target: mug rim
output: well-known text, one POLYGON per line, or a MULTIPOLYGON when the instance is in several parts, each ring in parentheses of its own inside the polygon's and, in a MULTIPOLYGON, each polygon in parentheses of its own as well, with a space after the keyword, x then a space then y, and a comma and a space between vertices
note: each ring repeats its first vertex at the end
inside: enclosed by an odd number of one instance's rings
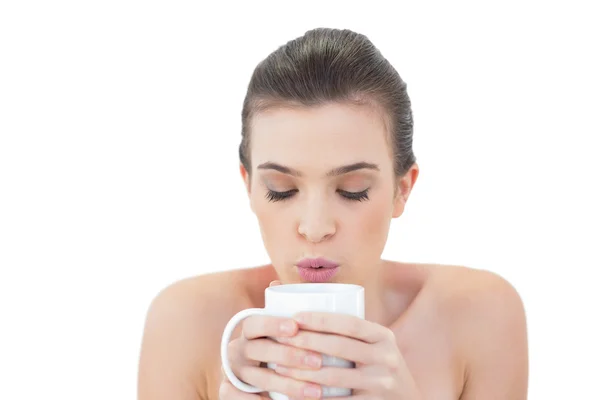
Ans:
POLYGON ((346 283, 293 283, 291 284, 284 284, 273 286, 266 288, 266 291, 273 293, 294 295, 300 293, 304 295, 319 295, 340 293, 357 292, 365 289, 361 285, 346 283), (324 290, 317 290, 319 289, 326 289, 324 290))

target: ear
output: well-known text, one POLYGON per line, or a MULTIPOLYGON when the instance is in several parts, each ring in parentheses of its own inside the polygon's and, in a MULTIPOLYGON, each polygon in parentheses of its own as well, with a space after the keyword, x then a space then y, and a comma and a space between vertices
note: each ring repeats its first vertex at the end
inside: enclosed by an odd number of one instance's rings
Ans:
POLYGON ((403 214, 407 200, 414 186, 419 174, 419 167, 415 162, 406 173, 403 177, 397 179, 397 185, 396 194, 394 200, 393 211, 392 218, 398 218, 403 214))
POLYGON ((240 162, 239 170, 240 168, 240 174, 244 182, 246 189, 248 195, 250 195, 251 185, 250 179, 250 175, 249 173, 244 166, 240 162))
POLYGON ((240 173, 245 185, 251 210, 254 212, 252 201, 250 196, 251 190, 251 178, 250 174, 243 165, 243 164, 240 163, 239 170, 240 168, 240 173))

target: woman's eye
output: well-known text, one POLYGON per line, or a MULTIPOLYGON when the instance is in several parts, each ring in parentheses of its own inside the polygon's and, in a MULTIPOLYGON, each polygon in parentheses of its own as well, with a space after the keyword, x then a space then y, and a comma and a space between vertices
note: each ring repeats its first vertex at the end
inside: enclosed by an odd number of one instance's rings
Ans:
POLYGON ((271 202, 275 202, 279 201, 284 200, 293 196, 298 190, 294 189, 282 192, 275 191, 268 189, 266 194, 266 198, 271 202))
MULTIPOLYGON (((281 192, 268 189, 266 194, 266 198, 271 202, 275 202, 285 200, 291 197, 297 193, 299 189, 293 189, 286 191, 281 192)), ((353 201, 363 201, 369 199, 368 194, 369 189, 362 191, 358 192, 354 192, 346 191, 339 189, 337 192, 344 198, 353 201)))
POLYGON ((353 192, 345 191, 340 189, 338 192, 341 196, 349 200, 356 201, 360 201, 367 200, 369 199, 368 194, 369 189, 366 189, 362 191, 358 192, 353 192))

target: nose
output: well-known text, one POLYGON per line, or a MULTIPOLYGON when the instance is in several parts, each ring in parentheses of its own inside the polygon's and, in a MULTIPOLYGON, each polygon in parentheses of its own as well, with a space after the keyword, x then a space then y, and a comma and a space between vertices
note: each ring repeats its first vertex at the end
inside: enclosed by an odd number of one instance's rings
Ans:
POLYGON ((308 241, 314 243, 319 243, 333 236, 336 232, 336 224, 332 214, 328 209, 326 202, 322 201, 311 201, 306 207, 300 219, 298 226, 298 233, 308 241))

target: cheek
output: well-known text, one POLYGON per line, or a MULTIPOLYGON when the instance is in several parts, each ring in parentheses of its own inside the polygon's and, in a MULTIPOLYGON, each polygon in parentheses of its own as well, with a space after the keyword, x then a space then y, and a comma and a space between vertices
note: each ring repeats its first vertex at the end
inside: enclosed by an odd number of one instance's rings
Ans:
POLYGON ((279 205, 267 202, 264 198, 253 199, 253 209, 259 225, 264 245, 271 258, 275 260, 278 259, 277 254, 284 254, 286 246, 289 246, 290 240, 290 232, 294 231, 289 229, 293 223, 293 212, 286 210, 279 205))
POLYGON ((273 210, 268 210, 269 206, 263 206, 259 206, 256 210, 256 216, 259 224, 264 233, 270 233, 282 229, 283 222, 282 218, 285 219, 285 212, 281 215, 273 210))
POLYGON ((384 196, 373 197, 368 203, 361 204, 360 209, 350 215, 351 219, 354 214, 354 222, 353 237, 359 238, 363 244, 374 246, 373 251, 377 251, 385 245, 391 220, 390 216, 392 211, 392 203, 384 196))
POLYGON ((277 213, 274 213, 272 209, 268 203, 262 199, 252 199, 252 207, 257 218, 257 220, 261 229, 264 233, 268 232, 276 226, 275 222, 278 217, 277 213))

